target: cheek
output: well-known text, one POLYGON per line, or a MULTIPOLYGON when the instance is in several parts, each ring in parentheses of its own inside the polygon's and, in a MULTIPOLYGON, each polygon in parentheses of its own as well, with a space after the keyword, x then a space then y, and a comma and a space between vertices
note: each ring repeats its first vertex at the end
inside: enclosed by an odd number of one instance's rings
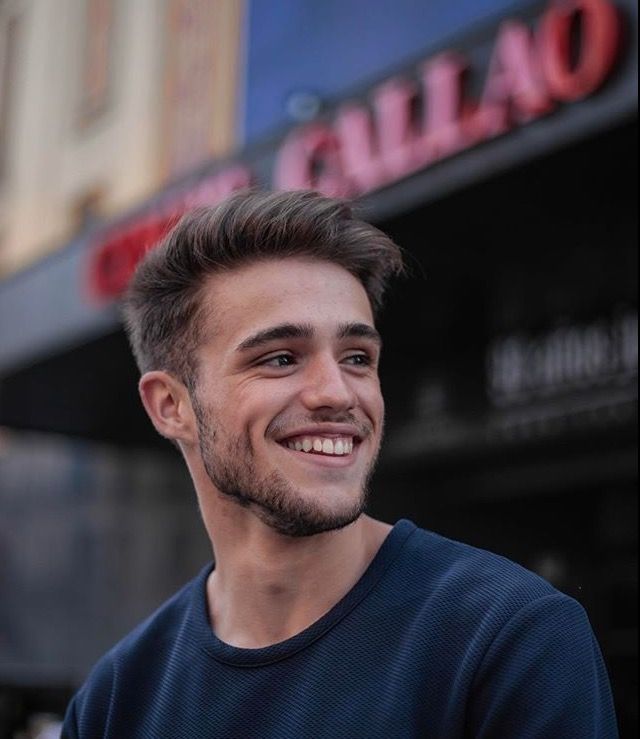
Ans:
POLYGON ((266 383, 262 382, 247 386, 240 392, 235 393, 225 402, 226 412, 236 430, 248 434, 254 439, 262 438, 271 423, 290 406, 291 396, 287 389, 277 383, 266 383))
POLYGON ((367 414, 371 417, 374 422, 379 422, 384 416, 385 409, 384 402, 379 381, 377 381, 361 395, 361 400, 363 408, 367 414))

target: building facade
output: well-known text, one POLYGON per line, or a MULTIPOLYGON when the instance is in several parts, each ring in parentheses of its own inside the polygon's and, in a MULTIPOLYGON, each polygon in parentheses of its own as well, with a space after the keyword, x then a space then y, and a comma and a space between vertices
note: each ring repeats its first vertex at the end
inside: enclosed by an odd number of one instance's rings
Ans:
POLYGON ((215 3, 180 0, 142 0, 133 4, 117 0, 13 0, 2 3, 0 21, 0 53, 3 85, 1 154, 0 269, 5 276, 64 246, 92 220, 113 218, 157 192, 172 178, 215 157, 227 154, 238 142, 236 128, 240 42, 244 4, 239 0, 224 0, 215 3))

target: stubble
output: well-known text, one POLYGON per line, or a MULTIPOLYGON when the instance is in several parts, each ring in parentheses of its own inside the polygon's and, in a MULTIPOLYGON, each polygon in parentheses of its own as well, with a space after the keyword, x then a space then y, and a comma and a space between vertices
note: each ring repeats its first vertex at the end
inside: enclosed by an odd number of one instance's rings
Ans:
POLYGON ((364 478, 357 498, 340 509, 326 510, 317 502, 306 499, 284 475, 276 470, 261 476, 257 469, 254 451, 247 436, 229 437, 215 425, 212 413, 202 404, 194 392, 192 402, 198 425, 199 445, 203 465, 208 476, 221 495, 243 507, 251 509, 260 520, 279 533, 291 537, 306 537, 329 531, 341 529, 357 520, 366 508, 369 491, 369 481, 375 464, 373 460, 364 478))

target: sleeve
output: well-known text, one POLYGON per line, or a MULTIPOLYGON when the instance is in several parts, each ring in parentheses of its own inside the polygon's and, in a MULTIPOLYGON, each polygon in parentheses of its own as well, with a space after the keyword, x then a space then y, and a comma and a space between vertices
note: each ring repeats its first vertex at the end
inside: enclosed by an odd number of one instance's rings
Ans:
POLYGON ((74 696, 67 709, 63 723, 61 733, 61 739, 79 739, 76 716, 76 699, 74 696))
POLYGON ((601 653, 584 609, 574 600, 560 593, 554 593, 529 604, 512 617, 500 631, 486 652, 475 678, 469 715, 469 735, 479 739, 606 739, 617 739, 618 733, 609 680, 601 653))
POLYGON ((109 658, 103 658, 94 668, 85 683, 72 699, 67 709, 61 732, 61 739, 102 739, 109 735, 109 725, 113 702, 114 668, 109 658))

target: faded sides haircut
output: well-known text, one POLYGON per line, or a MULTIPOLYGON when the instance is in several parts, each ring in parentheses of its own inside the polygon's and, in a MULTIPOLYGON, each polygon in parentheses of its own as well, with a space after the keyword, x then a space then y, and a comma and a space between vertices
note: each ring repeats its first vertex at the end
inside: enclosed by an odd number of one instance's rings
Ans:
POLYGON ((250 190, 236 193, 215 207, 199 208, 186 214, 158 246, 150 250, 140 262, 125 294, 123 308, 125 327, 140 371, 163 370, 173 374, 193 391, 197 381, 196 353, 205 336, 206 314, 204 307, 204 287, 209 276, 261 261, 299 257, 320 260, 341 266, 361 282, 369 298, 374 314, 379 312, 388 278, 403 271, 401 250, 388 236, 373 226, 357 218, 348 203, 309 191, 281 192, 263 192, 250 190))

